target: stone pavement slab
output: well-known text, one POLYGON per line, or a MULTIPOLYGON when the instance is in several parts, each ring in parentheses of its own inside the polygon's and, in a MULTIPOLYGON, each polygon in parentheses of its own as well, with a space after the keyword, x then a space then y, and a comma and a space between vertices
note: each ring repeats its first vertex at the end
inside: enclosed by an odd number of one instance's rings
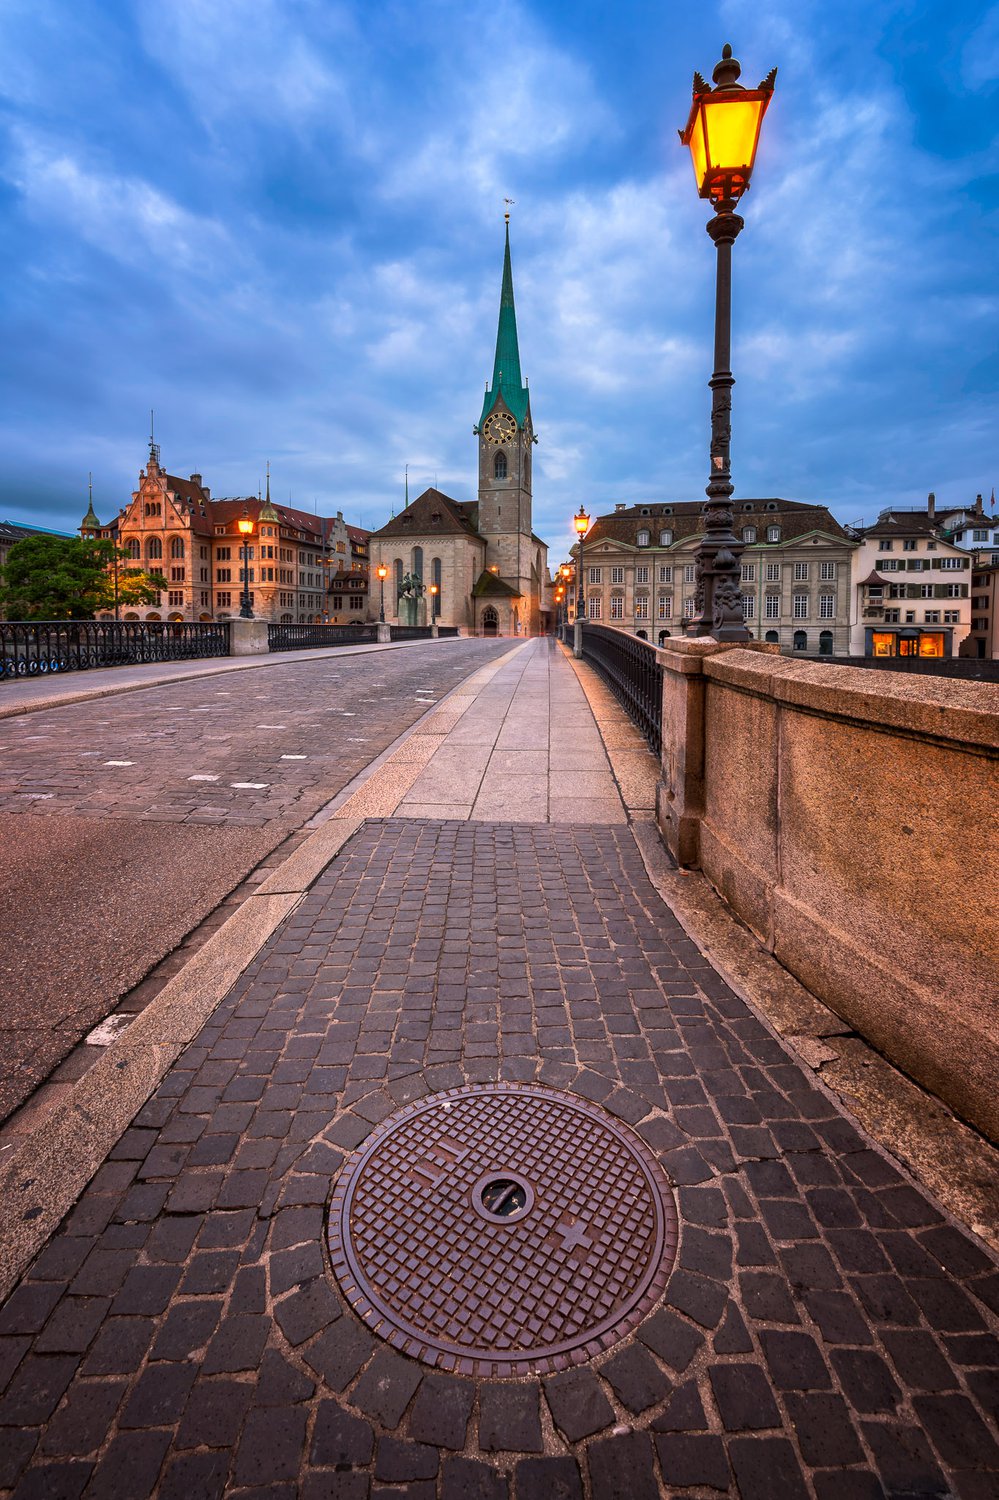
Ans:
POLYGON ((702 1497, 988 1496, 996 1493, 999 1275, 994 1260, 876 1148, 713 970, 655 894, 629 828, 390 819, 367 821, 269 940, 144 1107, 0 1313, 0 1482, 10 1494, 194 1494, 495 1496, 702 1497), (544 1084, 590 1101, 646 1143, 670 1179, 679 1214, 679 1252, 659 1305, 619 1344, 574 1369, 511 1381, 456 1375, 398 1354, 356 1316, 329 1266, 324 1211, 340 1169, 379 1121, 427 1094, 489 1080, 544 1084))
MULTIPOLYGON (((627 815, 595 717, 567 656, 543 638, 527 644, 497 669, 394 809, 403 817, 470 818, 483 821, 626 823, 627 815)), ((647 749, 641 752, 649 767, 655 764, 647 749)))

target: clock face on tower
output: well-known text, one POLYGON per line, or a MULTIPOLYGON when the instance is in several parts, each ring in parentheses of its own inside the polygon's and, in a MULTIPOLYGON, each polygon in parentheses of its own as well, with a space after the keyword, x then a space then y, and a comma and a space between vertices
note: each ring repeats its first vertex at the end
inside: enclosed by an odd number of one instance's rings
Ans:
POLYGON ((495 444, 501 444, 512 439, 517 429, 515 419, 508 413, 498 412, 490 415, 483 425, 482 432, 486 441, 495 444))

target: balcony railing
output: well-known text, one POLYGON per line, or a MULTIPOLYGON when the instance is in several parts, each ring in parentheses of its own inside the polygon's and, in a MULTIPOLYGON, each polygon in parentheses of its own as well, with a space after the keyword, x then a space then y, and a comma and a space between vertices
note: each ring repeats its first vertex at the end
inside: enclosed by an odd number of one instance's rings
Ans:
POLYGON ((268 623, 268 647, 270 651, 279 651, 342 646, 368 643, 377 641, 377 626, 373 624, 347 624, 343 625, 315 623, 310 624, 268 623))
POLYGON ((227 623, 79 621, 0 621, 0 678, 35 676, 133 664, 224 656, 229 655, 229 627, 227 623))
POLYGON ((600 672, 657 754, 661 754, 662 734, 663 670, 656 648, 624 632, 584 621, 582 628, 582 655, 600 672))

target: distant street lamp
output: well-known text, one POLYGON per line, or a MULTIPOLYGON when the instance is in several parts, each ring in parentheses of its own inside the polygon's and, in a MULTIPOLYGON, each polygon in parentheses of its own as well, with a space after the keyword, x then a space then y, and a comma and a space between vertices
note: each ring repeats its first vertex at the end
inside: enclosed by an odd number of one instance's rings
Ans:
POLYGON ((439 588, 437 584, 433 583, 429 586, 429 590, 431 597, 431 621, 432 625, 436 621, 438 613, 437 603, 439 592, 439 588))
POLYGON ((727 43, 713 73, 714 89, 695 71, 691 111, 680 141, 689 147, 699 195, 712 201, 716 215, 705 226, 717 249, 714 371, 709 383, 712 393, 710 472, 704 516, 704 534, 695 553, 698 615, 686 625, 689 636, 710 636, 722 641, 748 641, 751 637, 743 616, 740 583, 741 544, 734 535, 730 455, 732 390, 731 355, 731 251, 745 221, 733 210, 750 183, 762 121, 775 89, 776 69, 753 91, 738 84, 741 68, 727 43))
POLYGON ((240 617, 248 619, 253 618, 253 611, 251 605, 249 587, 249 537, 253 534, 254 523, 245 506, 243 512, 238 521, 238 529, 242 536, 243 570, 243 586, 240 613, 240 617))
POLYGON ((579 538, 578 561, 579 580, 577 610, 577 617, 582 618, 585 612, 584 580, 583 575, 583 548, 584 538, 589 526, 590 518, 581 504, 579 511, 573 518, 573 524, 579 538))
POLYGON ((376 574, 380 581, 380 606, 379 623, 385 623, 384 604, 384 585, 385 579, 388 575, 388 567, 384 564, 379 564, 376 569, 376 574))

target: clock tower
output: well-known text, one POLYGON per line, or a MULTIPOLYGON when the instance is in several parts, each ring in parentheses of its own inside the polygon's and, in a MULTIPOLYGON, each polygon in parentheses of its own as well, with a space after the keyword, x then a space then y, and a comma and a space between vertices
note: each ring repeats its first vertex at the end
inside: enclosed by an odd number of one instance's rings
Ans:
POLYGON ((529 390, 521 374, 511 263, 509 221, 507 214, 500 306, 492 382, 486 389, 480 419, 474 430, 478 441, 479 478, 478 487, 478 532, 487 541, 486 570, 507 587, 510 611, 524 633, 535 633, 539 627, 541 586, 539 542, 532 535, 532 452, 535 439, 531 415, 529 390))

